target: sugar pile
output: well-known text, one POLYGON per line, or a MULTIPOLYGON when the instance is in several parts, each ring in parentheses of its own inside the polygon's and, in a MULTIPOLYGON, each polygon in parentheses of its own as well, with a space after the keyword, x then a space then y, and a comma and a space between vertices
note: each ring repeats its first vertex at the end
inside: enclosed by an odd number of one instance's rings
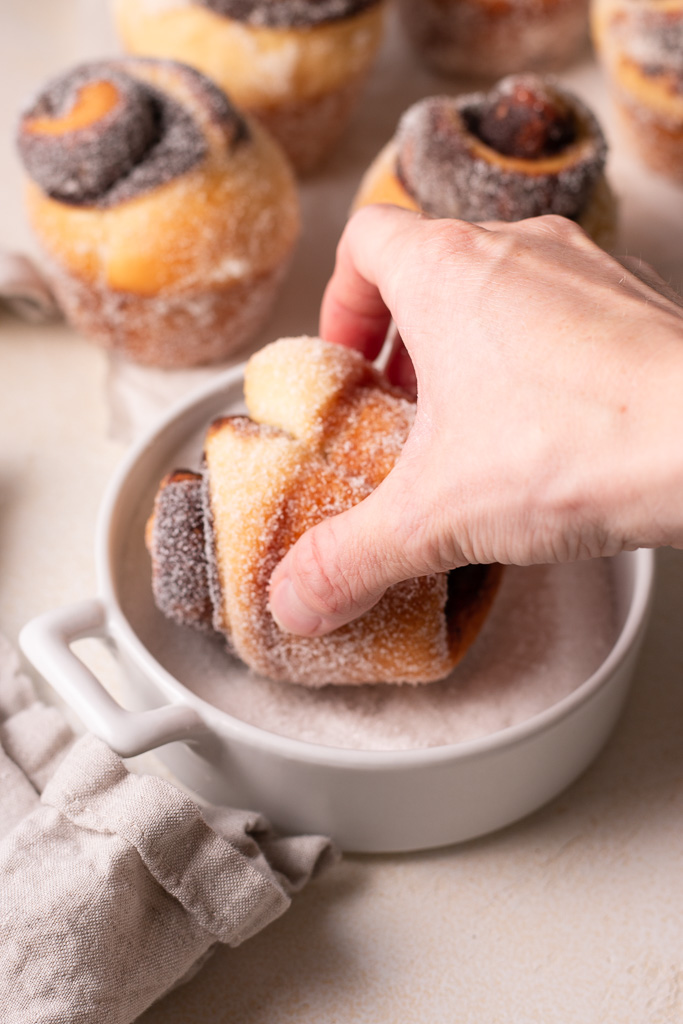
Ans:
POLYGON ((162 665, 201 698, 247 723, 298 740, 351 749, 396 750, 437 746, 481 737, 526 720, 565 697, 596 670, 615 641, 618 630, 613 575, 609 561, 596 560, 562 566, 508 567, 490 617, 472 649, 446 681, 420 686, 332 686, 317 690, 267 680, 254 675, 225 653, 221 643, 166 621, 154 607, 148 587, 141 583, 122 596, 125 611, 143 641, 162 665))

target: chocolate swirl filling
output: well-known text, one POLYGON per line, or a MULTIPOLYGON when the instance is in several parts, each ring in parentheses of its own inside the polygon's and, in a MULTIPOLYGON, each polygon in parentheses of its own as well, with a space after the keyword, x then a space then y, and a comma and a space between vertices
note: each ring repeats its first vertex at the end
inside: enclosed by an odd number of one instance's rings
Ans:
MULTIPOLYGON (((28 174, 53 198, 77 206, 93 206, 106 209, 150 191, 191 170, 206 156, 207 144, 200 126, 182 103, 134 75, 134 68, 162 62, 136 61, 89 62, 49 82, 22 114, 17 144, 28 174)), ((201 74, 183 65, 163 62, 183 76, 194 92, 200 91, 206 100, 212 117, 224 128, 227 145, 234 146, 247 137, 246 125, 220 90, 201 74)))
POLYGON ((222 16, 243 22, 254 27, 281 28, 306 28, 350 17, 376 5, 381 0, 196 0, 194 1, 222 16))
POLYGON ((504 78, 490 94, 477 93, 459 97, 431 97, 411 107, 401 119, 397 135, 397 173, 403 186, 425 212, 433 216, 458 218, 473 221, 498 220, 513 221, 551 213, 577 219, 589 200, 606 161, 606 141, 594 116, 576 97, 532 74, 504 78))

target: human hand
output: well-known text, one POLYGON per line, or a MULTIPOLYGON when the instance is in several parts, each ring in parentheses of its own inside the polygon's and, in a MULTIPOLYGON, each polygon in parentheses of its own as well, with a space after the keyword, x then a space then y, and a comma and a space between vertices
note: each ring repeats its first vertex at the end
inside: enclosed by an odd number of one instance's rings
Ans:
POLYGON ((270 599, 272 613, 283 629, 304 635, 321 635, 362 614, 398 581, 471 563, 540 563, 614 554, 623 549, 683 542, 683 309, 649 267, 636 276, 593 244, 578 226, 557 216, 483 227, 450 220, 429 220, 389 206, 365 208, 352 218, 340 242, 335 270, 325 294, 321 315, 321 336, 376 358, 393 317, 402 342, 387 369, 394 381, 417 384, 416 421, 395 468, 366 500, 343 514, 326 520, 301 537, 273 573, 270 599))

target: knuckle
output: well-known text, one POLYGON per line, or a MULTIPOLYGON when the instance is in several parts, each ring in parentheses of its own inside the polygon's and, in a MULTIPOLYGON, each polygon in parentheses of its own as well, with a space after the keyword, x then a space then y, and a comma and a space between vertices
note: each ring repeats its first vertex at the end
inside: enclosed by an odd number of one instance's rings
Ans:
POLYGON ((424 226, 418 244, 421 251, 421 255, 429 261, 434 260, 439 263, 446 261, 460 263, 463 257, 469 255, 474 251, 478 251, 481 243, 482 229, 475 225, 468 222, 451 219, 423 220, 424 226))
POLYGON ((576 244, 583 244, 588 243, 593 246, 583 228, 576 222, 566 217, 556 214, 547 214, 522 222, 530 230, 576 244))

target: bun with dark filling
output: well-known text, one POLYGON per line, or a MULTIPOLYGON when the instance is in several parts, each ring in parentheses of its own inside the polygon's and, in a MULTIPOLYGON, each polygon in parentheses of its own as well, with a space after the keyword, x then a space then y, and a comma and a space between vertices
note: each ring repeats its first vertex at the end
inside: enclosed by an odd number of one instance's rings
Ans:
POLYGON ((304 531, 327 517, 346 510, 370 494, 393 468, 413 423, 415 405, 355 351, 306 337, 276 341, 252 357, 246 368, 245 397, 250 416, 230 416, 214 422, 207 432, 202 472, 176 471, 162 480, 145 536, 152 560, 152 584, 157 605, 164 614, 180 623, 224 635, 230 650, 255 671, 271 678, 312 686, 385 682, 425 683, 446 677, 477 636, 494 598, 501 570, 499 566, 472 566, 409 580, 391 587, 377 605, 355 621, 322 638, 303 638, 280 632, 268 609, 269 580, 276 565, 304 531))
POLYGON ((128 59, 81 65, 47 84, 25 110, 19 125, 18 144, 27 173, 26 196, 30 220, 48 260, 46 270, 68 319, 89 338, 140 363, 166 367, 189 366, 223 360, 249 341, 265 320, 286 271, 299 231, 299 206, 293 174, 284 154, 264 130, 237 111, 222 91, 194 69, 169 61, 128 59))
POLYGON ((450 217, 471 221, 513 221, 554 213, 577 221, 602 248, 612 247, 616 232, 616 203, 604 173, 607 151, 606 141, 596 118, 580 99, 550 79, 530 74, 507 76, 490 91, 457 96, 434 96, 416 103, 403 114, 395 136, 379 154, 362 179, 354 204, 355 208, 374 202, 389 202, 436 217, 450 217))

